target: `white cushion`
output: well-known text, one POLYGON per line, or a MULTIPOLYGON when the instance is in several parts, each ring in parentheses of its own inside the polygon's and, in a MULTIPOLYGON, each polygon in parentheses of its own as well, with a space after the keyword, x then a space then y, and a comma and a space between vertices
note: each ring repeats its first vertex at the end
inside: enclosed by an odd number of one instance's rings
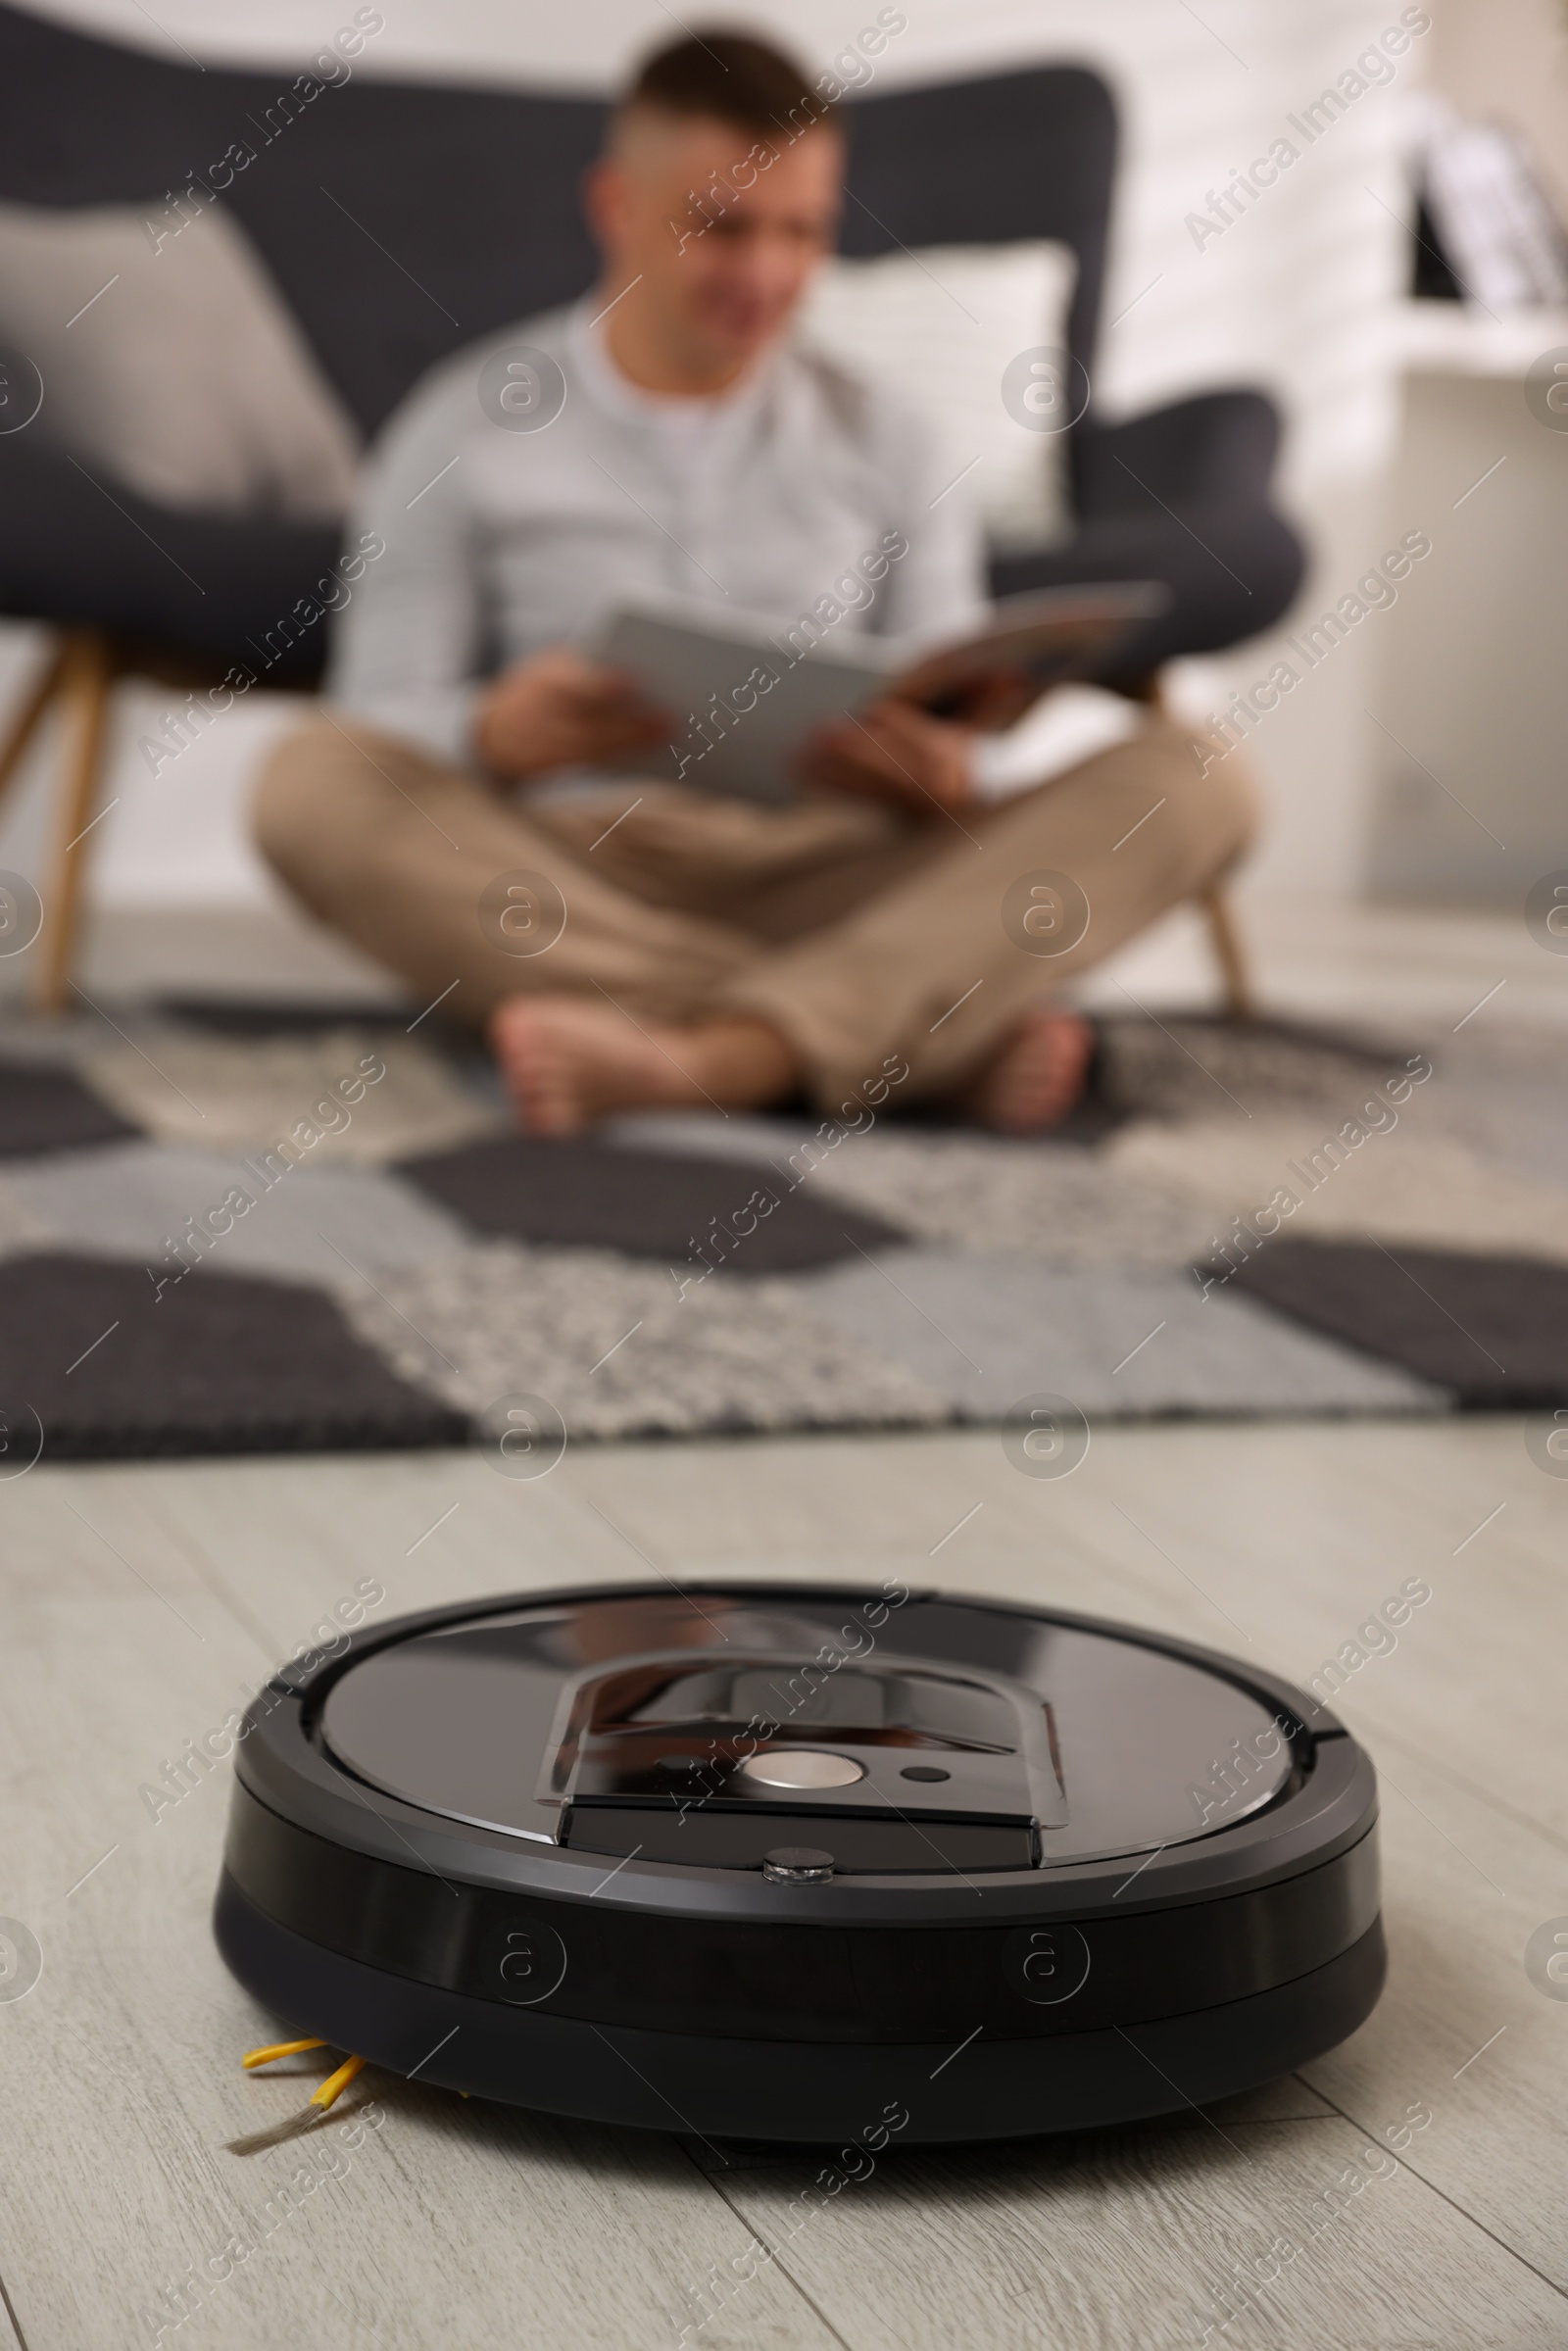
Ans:
POLYGON ((1001 383, 1009 364, 1029 348, 1066 346, 1068 313, 1076 281, 1076 256, 1054 241, 1028 240, 998 247, 944 246, 869 260, 834 259, 825 265, 803 304, 802 337, 861 377, 887 380, 929 418, 957 476, 979 457, 964 485, 995 544, 1004 549, 1046 544, 1067 535, 1071 525, 1065 474, 1066 435, 1025 427, 1004 407, 1001 383))
POLYGON ((354 494, 358 458, 356 430, 247 237, 216 202, 178 228, 161 197, 144 205, 50 211, 0 203, 0 338, 31 359, 44 379, 40 426, 88 465, 168 506, 220 513, 333 519, 345 514, 354 494))

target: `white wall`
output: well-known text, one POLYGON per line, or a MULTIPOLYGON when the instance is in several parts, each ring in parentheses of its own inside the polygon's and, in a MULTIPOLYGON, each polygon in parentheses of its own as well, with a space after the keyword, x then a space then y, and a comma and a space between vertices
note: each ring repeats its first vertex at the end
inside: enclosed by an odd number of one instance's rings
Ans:
MULTIPOLYGON (((1274 392, 1291 419, 1284 494, 1315 545, 1314 578, 1303 610, 1339 594, 1387 543, 1381 492, 1396 419, 1386 321, 1405 271, 1396 138, 1399 95, 1425 72, 1430 36, 1401 59, 1396 83, 1362 96, 1246 216, 1199 247, 1187 218, 1257 154, 1399 14, 1400 0, 1204 0, 1200 11, 1158 0, 902 0, 910 23, 879 63, 882 86, 1061 57, 1097 64, 1119 91, 1126 145, 1102 351, 1101 399, 1121 414, 1207 385, 1250 381, 1274 392)), ((102 905, 221 898, 259 903, 267 888, 239 837, 245 777, 261 744, 288 715, 275 702, 232 714, 155 784, 136 759, 133 741, 158 704, 127 695, 111 796, 120 801, 98 829, 93 887, 102 905)), ((604 90, 673 23, 658 0, 591 0, 575 8, 514 0, 377 0, 387 23, 362 63, 376 73, 604 90)), ((1368 668, 1377 652, 1372 623, 1283 705, 1256 741, 1274 818, 1253 877, 1264 887, 1351 892, 1362 876, 1366 823, 1368 668)), ((153 51, 247 64, 301 61, 353 13, 345 0, 160 0, 156 23, 131 0, 51 0, 45 12, 153 51)), ((871 0, 791 0, 790 6, 714 0, 712 18, 765 25, 824 63, 876 12, 871 0)), ((1187 675, 1181 691, 1200 709, 1267 672, 1272 650, 1258 644, 1187 675)), ((0 864, 34 867, 41 761, 0 827, 0 864)), ((13 632, 0 646, 0 691, 20 673, 24 641, 13 632)))
POLYGON ((1568 13, 1558 0, 1444 0, 1436 10, 1430 66, 1432 85, 1464 114, 1506 120, 1523 132, 1561 213, 1568 214, 1568 13))

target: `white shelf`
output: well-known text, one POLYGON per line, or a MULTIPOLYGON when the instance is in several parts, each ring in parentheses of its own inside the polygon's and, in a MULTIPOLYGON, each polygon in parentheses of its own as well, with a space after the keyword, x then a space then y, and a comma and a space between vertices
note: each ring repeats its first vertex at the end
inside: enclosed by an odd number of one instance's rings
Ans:
POLYGON ((1535 361, 1544 352, 1568 344, 1568 309, 1534 309, 1492 316, 1473 304, 1433 300, 1401 303, 1392 316, 1391 328, 1395 363, 1405 372, 1475 375, 1522 380, 1535 361))

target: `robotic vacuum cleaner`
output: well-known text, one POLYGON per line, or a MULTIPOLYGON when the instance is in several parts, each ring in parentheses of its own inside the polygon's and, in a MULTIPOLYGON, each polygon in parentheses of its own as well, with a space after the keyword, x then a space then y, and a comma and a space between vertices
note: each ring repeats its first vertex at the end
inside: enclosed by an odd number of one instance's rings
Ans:
POLYGON ((1117 2124, 1240 2092, 1328 2050, 1368 2017, 1384 1984, 1374 1767, 1352 1737, 1303 1691, 1237 1660, 1119 1624, 905 1588, 709 1583, 569 1590, 446 1608, 356 1634, 346 1654, 278 1676, 258 1694, 242 1729, 215 1932, 233 1975, 290 2026, 421 2082, 612 2124, 787 2143, 900 2131, 900 2144, 984 2139, 1117 2124))

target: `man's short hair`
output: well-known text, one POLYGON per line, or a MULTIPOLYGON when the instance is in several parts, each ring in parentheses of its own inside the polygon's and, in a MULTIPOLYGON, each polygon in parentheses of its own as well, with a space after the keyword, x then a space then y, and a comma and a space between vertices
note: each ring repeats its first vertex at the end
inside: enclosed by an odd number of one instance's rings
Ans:
POLYGON ((748 34, 719 27, 706 27, 647 58, 621 101, 620 116, 633 109, 655 109, 673 119, 714 119, 758 138, 782 133, 788 138, 830 118, 834 110, 811 86, 808 72, 784 52, 748 34))

